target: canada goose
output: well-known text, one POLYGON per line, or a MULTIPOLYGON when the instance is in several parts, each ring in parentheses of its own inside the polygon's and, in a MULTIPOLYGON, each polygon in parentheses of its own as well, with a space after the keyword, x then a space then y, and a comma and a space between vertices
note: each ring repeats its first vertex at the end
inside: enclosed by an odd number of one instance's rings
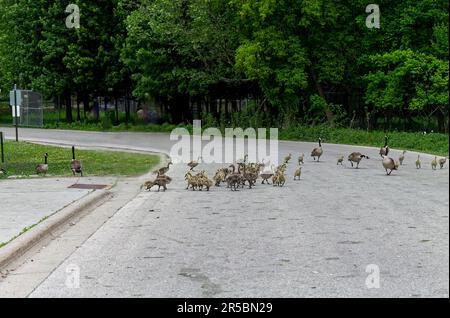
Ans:
POLYGON ((436 170, 437 164, 437 157, 435 156, 431 163, 432 169, 435 170, 436 170))
POLYGON ((154 171, 153 173, 158 175, 162 175, 166 174, 169 170, 170 169, 170 165, 174 164, 171 162, 173 161, 169 161, 166 166, 154 171))
POLYGON ((297 177, 299 181, 300 180, 302 171, 302 166, 299 166, 294 173, 294 180, 298 180, 296 179, 297 177))
POLYGON ((304 153, 303 153, 299 156, 298 160, 298 164, 301 165, 302 164, 303 166, 304 162, 304 153))
POLYGON ((285 171, 281 170, 275 173, 272 178, 272 182, 273 186, 277 186, 281 187, 284 186, 286 180, 285 177, 284 172, 285 171))
POLYGON ((398 162, 391 158, 386 156, 383 156, 382 164, 386 171, 387 175, 389 175, 391 174, 393 170, 398 170, 399 164, 398 162), (389 172, 387 171, 390 170, 389 172))
POLYGON ((292 155, 290 152, 289 155, 284 158, 284 162, 287 163, 291 160, 292 156, 292 155))
POLYGON ((200 185, 201 189, 204 187, 205 187, 208 192, 210 189, 213 185, 213 181, 210 180, 207 176, 203 170, 201 173, 197 175, 198 179, 199 187, 200 185))
POLYGON ((248 154, 245 154, 244 157, 244 159, 240 159, 235 162, 238 164, 245 164, 247 162, 248 158, 248 154))
POLYGON ((388 146, 388 138, 389 137, 385 136, 385 142, 384 147, 381 147, 379 153, 381 157, 386 156, 388 155, 390 150, 388 146))
POLYGON ((192 175, 191 172, 188 172, 185 176, 185 180, 187 181, 187 185, 186 190, 188 190, 190 186, 194 192, 196 188, 199 187, 198 178, 192 175))
POLYGON ((258 177, 258 174, 254 172, 251 172, 247 171, 247 168, 245 164, 240 164, 240 169, 242 166, 243 171, 243 175, 242 173, 244 183, 247 181, 249 185, 249 188, 250 190, 255 183, 258 177))
POLYGON ((400 165, 403 165, 403 162, 405 158, 405 155, 406 151, 404 150, 400 156, 399 159, 400 165))
POLYGON ((274 165, 272 164, 270 168, 263 170, 260 174, 260 176, 262 179, 261 185, 262 184, 266 183, 269 184, 269 181, 268 181, 274 174, 273 168, 274 170, 274 165))
POLYGON ((418 169, 422 168, 421 167, 421 164, 420 155, 418 155, 417 158, 416 162, 415 162, 417 170, 418 169))
POLYGON ((190 170, 192 170, 196 167, 198 166, 199 162, 202 157, 198 157, 198 160, 196 161, 193 160, 191 161, 187 164, 190 168, 190 170))
POLYGON ((369 157, 360 153, 361 152, 353 152, 348 156, 348 160, 351 164, 352 168, 355 161, 356 165, 356 170, 357 168, 358 170, 360 161, 364 158, 369 159, 369 157))
POLYGON ((0 176, 6 174, 6 171, 2 168, 0 168, 0 176))
POLYGON ((214 183, 216 187, 220 186, 220 183, 225 181, 226 177, 228 173, 228 169, 221 168, 217 170, 213 178, 214 183))
POLYGON ((76 160, 75 151, 75 146, 72 146, 72 159, 70 164, 71 170, 71 172, 72 170, 74 177, 76 173, 80 173, 81 177, 83 176, 82 165, 80 161, 78 160, 76 160))
POLYGON ((160 175, 153 181, 149 181, 145 182, 143 186, 140 188, 145 187, 149 192, 152 187, 157 185, 158 187, 158 192, 159 192, 161 187, 163 187, 163 191, 166 191, 167 189, 167 184, 169 184, 172 180, 173 179, 168 176, 162 175, 160 175))
POLYGON ((445 158, 438 159, 440 160, 438 161, 440 166, 440 169, 444 169, 443 168, 447 160, 446 156, 445 158))
POLYGON ((237 187, 241 179, 241 175, 240 172, 236 172, 235 170, 235 166, 233 164, 228 167, 232 168, 232 172, 226 177, 227 187, 231 189, 231 191, 237 191, 237 187))
POLYGON ((342 154, 339 158, 338 156, 337 163, 337 165, 343 165, 344 157, 342 154))
POLYGON ((36 170, 37 174, 43 174, 45 175, 48 171, 49 168, 48 163, 48 153, 45 153, 44 158, 44 163, 39 164, 36 166, 36 170))
POLYGON ((318 141, 319 143, 319 147, 313 149, 312 153, 311 151, 311 155, 315 161, 316 156, 317 158, 317 162, 319 162, 321 155, 322 157, 323 151, 322 146, 321 144, 322 140, 320 137, 318 141))

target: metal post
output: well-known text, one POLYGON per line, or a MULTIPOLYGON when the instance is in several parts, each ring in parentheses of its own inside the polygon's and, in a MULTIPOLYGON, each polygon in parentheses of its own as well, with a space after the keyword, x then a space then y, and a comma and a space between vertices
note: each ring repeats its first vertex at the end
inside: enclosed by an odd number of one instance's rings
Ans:
POLYGON ((14 84, 14 106, 15 122, 15 126, 16 142, 18 142, 18 121, 17 104, 17 86, 18 85, 14 84))
POLYGON ((1 158, 1 163, 4 163, 4 147, 3 136, 3 132, 0 132, 0 142, 1 158))

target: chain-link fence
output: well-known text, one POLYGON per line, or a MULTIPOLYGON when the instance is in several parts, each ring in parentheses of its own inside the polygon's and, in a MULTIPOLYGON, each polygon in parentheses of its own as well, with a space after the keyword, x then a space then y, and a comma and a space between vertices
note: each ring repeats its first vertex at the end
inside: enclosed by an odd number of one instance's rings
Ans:
POLYGON ((41 94, 33 91, 23 90, 16 92, 21 94, 21 99, 22 101, 20 109, 20 116, 19 125, 29 127, 43 127, 43 99, 41 94))

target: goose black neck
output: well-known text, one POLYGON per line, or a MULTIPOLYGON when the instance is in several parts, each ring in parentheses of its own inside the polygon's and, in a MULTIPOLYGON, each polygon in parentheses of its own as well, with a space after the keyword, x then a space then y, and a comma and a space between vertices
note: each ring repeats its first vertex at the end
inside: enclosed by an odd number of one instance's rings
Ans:
POLYGON ((44 157, 44 163, 47 164, 48 162, 48 157, 46 154, 44 157))
POLYGON ((76 159, 75 154, 75 148, 73 145, 72 150, 72 159, 75 160, 76 159))

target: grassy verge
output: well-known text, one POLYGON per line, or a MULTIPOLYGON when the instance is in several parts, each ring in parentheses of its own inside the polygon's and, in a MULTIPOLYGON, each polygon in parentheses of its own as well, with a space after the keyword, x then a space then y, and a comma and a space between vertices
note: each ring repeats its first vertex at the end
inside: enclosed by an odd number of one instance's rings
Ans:
POLYGON ((331 128, 325 125, 312 127, 298 126, 280 130, 280 139, 285 140, 312 141, 317 141, 319 135, 325 143, 330 143, 356 145, 380 147, 384 144, 384 136, 387 134, 389 138, 389 146, 396 149, 423 152, 443 156, 448 156, 449 152, 449 134, 431 133, 426 134, 418 132, 399 132, 395 131, 386 133, 382 131, 371 131, 343 128, 331 128))
MULTIPOLYGON (((21 142, 5 141, 5 163, 0 165, 0 167, 6 170, 6 174, 0 176, 1 179, 13 175, 24 176, 28 176, 36 174, 35 169, 36 165, 43 162, 45 153, 49 154, 48 162, 49 168, 48 176, 68 176, 72 175, 70 168, 71 154, 71 150, 67 148, 33 144, 25 142, 21 142)), ((110 151, 77 150, 77 159, 81 160, 83 167, 83 173, 87 176, 116 176, 120 175, 129 176, 136 176, 147 172, 159 162, 159 156, 110 151)))
MULTIPOLYGON (((384 142, 384 137, 386 133, 382 131, 373 131, 367 132, 367 130, 343 128, 332 128, 327 125, 309 126, 298 125, 291 127, 279 129, 279 138, 282 140, 305 141, 317 141, 319 135, 326 143, 346 144, 368 146, 381 147, 384 142)), ((449 152, 449 135, 438 133, 406 132, 393 131, 386 134, 389 136, 389 147, 394 148, 429 153, 441 156, 448 156, 449 152)), ((60 123, 58 129, 67 129, 97 131, 111 131, 115 132, 124 131, 147 132, 165 132, 169 133, 177 127, 183 127, 192 132, 192 126, 175 125, 167 124, 160 125, 152 124, 129 125, 128 127, 124 124, 114 126, 109 129, 102 129, 101 124, 90 124, 74 123, 72 124, 60 123)), ((206 124, 203 128, 207 128, 206 124)))

